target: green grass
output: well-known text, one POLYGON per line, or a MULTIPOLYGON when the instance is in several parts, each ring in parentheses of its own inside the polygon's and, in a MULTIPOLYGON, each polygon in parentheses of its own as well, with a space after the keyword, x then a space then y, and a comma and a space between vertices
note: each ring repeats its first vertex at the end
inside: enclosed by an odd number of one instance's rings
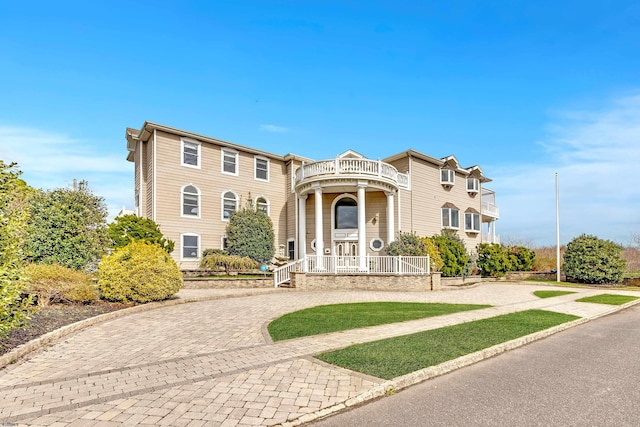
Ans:
POLYGON ((427 303, 377 302, 368 302, 364 303, 339 304, 318 306, 287 314, 271 322, 268 326, 268 330, 272 339, 277 341, 339 331, 418 319, 465 311, 491 307, 487 305, 427 303))
POLYGON ((594 295, 596 296, 587 297, 576 300, 578 302, 587 302, 604 304, 617 305, 621 305, 634 300, 638 299, 638 297, 622 295, 606 294, 594 295))
POLYGON ((384 379, 390 379, 453 359, 523 336, 580 318, 576 316, 539 310, 528 310, 428 331, 367 343, 355 345, 340 350, 319 354, 316 358, 335 365, 384 379))
POLYGON ((561 281, 562 282, 557 282, 556 280, 542 279, 527 279, 526 282, 544 283, 546 284, 558 286, 569 287, 578 287, 580 288, 589 287, 588 285, 580 283, 565 282, 561 281))
POLYGON ((576 293, 577 292, 567 291, 562 291, 544 290, 540 290, 542 291, 537 291, 533 292, 534 295, 540 298, 547 298, 559 296, 576 293))

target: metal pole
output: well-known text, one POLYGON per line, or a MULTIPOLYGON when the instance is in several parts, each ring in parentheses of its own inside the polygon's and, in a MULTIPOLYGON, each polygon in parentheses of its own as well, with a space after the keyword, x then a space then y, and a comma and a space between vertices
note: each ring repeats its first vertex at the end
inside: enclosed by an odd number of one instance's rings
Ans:
POLYGON ((556 193, 556 261, 557 269, 556 267, 557 275, 557 282, 560 282, 561 273, 560 272, 560 231, 559 218, 560 220, 559 213, 559 185, 558 174, 556 171, 555 175, 556 193))

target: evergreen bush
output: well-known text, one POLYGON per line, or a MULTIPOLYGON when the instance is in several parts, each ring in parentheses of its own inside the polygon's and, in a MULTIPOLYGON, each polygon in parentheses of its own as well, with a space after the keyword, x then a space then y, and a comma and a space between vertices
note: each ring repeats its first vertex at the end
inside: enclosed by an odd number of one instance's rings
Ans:
POLYGON ((437 247, 443 262, 442 273, 442 277, 453 277, 463 275, 468 264, 469 264, 470 258, 466 251, 464 243, 454 231, 444 229, 440 235, 433 236, 432 239, 437 247))
POLYGON ((114 248, 122 247, 127 245, 133 240, 140 240, 155 244, 163 248, 169 253, 173 252, 175 244, 172 240, 165 239, 157 223, 149 218, 144 218, 131 214, 114 218, 114 222, 108 224, 108 234, 114 248))
POLYGON ((480 270, 483 277, 503 277, 507 271, 512 271, 512 264, 510 256, 502 245, 498 244, 492 244, 482 243, 477 246, 478 259, 477 260, 477 265, 480 270))
POLYGON ((600 239, 595 236, 583 234, 573 239, 567 246, 564 256, 564 271, 567 277, 582 283, 595 284, 621 283, 626 267, 626 263, 621 255, 622 247, 611 241, 600 239))
POLYGON ((56 264, 30 264, 25 269, 25 273, 27 284, 26 292, 36 296, 38 306, 43 307, 48 305, 52 302, 61 302, 90 303, 99 299, 99 293, 89 274, 84 272, 75 270, 56 264))
POLYGON ((230 255, 235 255, 241 257, 248 257, 259 263, 264 263, 268 262, 273 258, 275 251, 274 242, 275 238, 271 220, 267 214, 254 208, 249 196, 249 202, 245 208, 233 212, 230 216, 227 228, 227 242, 228 246, 227 251, 230 255))
POLYGON ((103 258, 98 270, 98 287, 103 298, 110 301, 143 303, 167 299, 179 291, 183 283, 182 275, 176 263, 165 250, 157 245, 139 241, 133 241, 127 245, 117 249, 110 255, 103 258))

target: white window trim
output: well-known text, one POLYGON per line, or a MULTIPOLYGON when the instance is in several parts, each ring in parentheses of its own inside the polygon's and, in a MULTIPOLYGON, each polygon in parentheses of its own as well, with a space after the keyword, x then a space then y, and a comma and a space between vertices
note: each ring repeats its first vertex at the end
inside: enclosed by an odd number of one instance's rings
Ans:
POLYGON ((180 194, 180 216, 184 218, 199 219, 201 218, 201 192, 199 188, 195 185, 191 183, 182 186, 180 194), (197 215, 184 215, 184 191, 187 186, 191 186, 195 188, 197 192, 197 199, 198 203, 197 207, 198 211, 197 215))
POLYGON ((237 193, 232 190, 229 189, 224 191, 221 194, 221 220, 227 222, 229 221, 229 218, 225 218, 224 215, 224 207, 225 195, 226 193, 231 192, 235 197, 235 210, 233 211, 237 211, 239 207, 239 197, 237 193))
POLYGON ((259 156, 257 155, 255 156, 254 157, 254 179, 260 181, 265 182, 269 182, 270 180, 270 162, 268 158, 263 156, 259 156), (257 176, 258 169, 257 168, 258 160, 266 161, 267 171, 266 169, 267 174, 267 178, 266 179, 260 178, 257 176))
POLYGON ((265 200, 267 207, 267 213, 266 211, 267 216, 270 216, 270 203, 269 199, 266 196, 262 195, 258 195, 254 200, 254 206, 257 212, 258 208, 258 199, 260 199, 261 198, 265 200))
POLYGON ((318 251, 316 249, 316 240, 315 238, 310 242, 310 246, 313 252, 314 252, 318 251))
POLYGON ((467 184, 466 188, 467 192, 472 193, 478 193, 479 191, 480 186, 479 179, 477 178, 467 178, 467 184), (469 188, 469 182, 473 182, 473 188, 469 188))
POLYGON ((201 239, 199 234, 195 233, 187 233, 180 233, 180 261, 198 261, 201 257, 201 239), (184 258, 184 237, 197 237, 197 257, 190 257, 184 258))
POLYGON ((449 185, 453 186, 455 183, 455 172, 453 169, 443 168, 444 169, 440 169, 440 183, 443 185, 449 185), (442 177, 442 172, 447 170, 448 174, 448 180, 444 181, 442 177))
POLYGON ((235 150, 223 147, 221 149, 221 170, 222 174, 234 176, 238 176, 239 174, 239 153, 235 150), (225 153, 229 154, 233 154, 235 157, 235 171, 234 173, 225 171, 224 168, 225 153))
POLYGON ((201 169, 201 143, 197 141, 183 138, 181 138, 181 150, 180 155, 181 157, 180 162, 182 166, 198 169, 201 169), (188 144, 197 146, 197 165, 192 165, 184 163, 184 155, 185 143, 188 144))
POLYGON ((459 227, 460 221, 460 213, 458 209, 456 208, 441 208, 441 225, 443 229, 449 229, 458 230, 461 228, 459 227), (451 225, 453 216, 451 211, 455 211, 457 214, 458 224, 457 228, 456 226, 449 225, 445 225, 442 219, 442 213, 443 209, 448 211, 449 222, 451 225))
POLYGON ((369 244, 370 249, 373 251, 377 252, 381 251, 384 247, 384 241, 380 238, 372 238, 369 244), (377 241, 381 242, 380 243, 380 247, 378 248, 375 247, 373 243, 377 241))
POLYGON ((481 224, 480 214, 472 212, 466 212, 465 215, 465 222, 464 224, 465 232, 470 233, 480 233, 482 225, 481 224), (467 215, 470 215, 472 218, 471 223, 473 227, 474 221, 474 217, 478 217, 478 229, 468 229, 467 226, 467 215))

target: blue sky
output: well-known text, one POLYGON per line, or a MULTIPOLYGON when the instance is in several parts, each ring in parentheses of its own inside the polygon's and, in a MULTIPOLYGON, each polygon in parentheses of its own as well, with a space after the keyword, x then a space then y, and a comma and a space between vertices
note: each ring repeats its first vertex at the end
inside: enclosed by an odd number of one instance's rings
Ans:
POLYGON ((382 158, 410 148, 438 158, 454 154, 464 167, 479 164, 492 182, 502 214, 496 230, 503 240, 549 246, 555 243, 555 172, 560 176, 561 242, 586 232, 627 245, 633 233, 640 234, 640 186, 635 185, 640 157, 640 3, 632 1, 373 1, 33 1, 0 3, 0 159, 18 162, 28 183, 38 188, 69 187, 74 178, 88 180, 91 190, 105 198, 112 215, 133 200, 133 164, 126 162, 125 127, 139 127, 148 120, 281 154, 291 152, 316 159, 331 158, 349 147, 371 158, 382 158))

